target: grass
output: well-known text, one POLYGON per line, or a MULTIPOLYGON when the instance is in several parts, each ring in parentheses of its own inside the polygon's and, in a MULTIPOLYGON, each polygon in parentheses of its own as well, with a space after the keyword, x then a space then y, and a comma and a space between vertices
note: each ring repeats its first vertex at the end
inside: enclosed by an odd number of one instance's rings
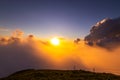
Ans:
POLYGON ((0 79, 1 80, 120 80, 120 76, 114 75, 115 74, 105 73, 96 73, 88 71, 80 70, 41 70, 27 69, 29 70, 25 70, 17 72, 7 77, 3 78, 0 79))

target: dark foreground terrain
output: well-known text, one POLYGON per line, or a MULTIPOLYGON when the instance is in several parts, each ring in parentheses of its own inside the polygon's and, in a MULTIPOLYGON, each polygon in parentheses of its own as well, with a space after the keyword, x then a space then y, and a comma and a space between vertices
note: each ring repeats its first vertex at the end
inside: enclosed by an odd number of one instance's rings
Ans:
POLYGON ((120 76, 115 75, 108 73, 96 73, 87 71, 79 70, 41 70, 27 69, 29 70, 25 70, 17 72, 5 78, 1 78, 0 80, 120 80, 120 76))

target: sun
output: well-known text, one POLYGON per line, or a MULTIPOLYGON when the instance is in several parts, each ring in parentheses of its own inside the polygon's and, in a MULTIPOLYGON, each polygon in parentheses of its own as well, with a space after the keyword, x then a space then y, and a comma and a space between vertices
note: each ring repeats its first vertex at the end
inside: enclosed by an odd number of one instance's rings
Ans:
POLYGON ((60 40, 58 38, 54 37, 55 38, 52 38, 50 42, 52 42, 50 43, 56 46, 60 44, 60 40))

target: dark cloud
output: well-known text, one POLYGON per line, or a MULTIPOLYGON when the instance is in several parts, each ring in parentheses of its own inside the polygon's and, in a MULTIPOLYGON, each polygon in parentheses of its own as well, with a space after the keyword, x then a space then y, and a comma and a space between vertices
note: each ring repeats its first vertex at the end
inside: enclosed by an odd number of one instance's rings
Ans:
POLYGON ((92 45, 96 44, 100 46, 108 48, 112 48, 114 45, 114 47, 119 45, 120 43, 120 18, 115 19, 105 18, 107 19, 103 19, 102 21, 96 23, 96 25, 94 25, 90 31, 90 34, 89 35, 85 37, 85 42, 86 40, 87 44, 92 45))
POLYGON ((78 39, 74 40, 74 43, 77 44, 80 42, 80 38, 76 38, 78 39))

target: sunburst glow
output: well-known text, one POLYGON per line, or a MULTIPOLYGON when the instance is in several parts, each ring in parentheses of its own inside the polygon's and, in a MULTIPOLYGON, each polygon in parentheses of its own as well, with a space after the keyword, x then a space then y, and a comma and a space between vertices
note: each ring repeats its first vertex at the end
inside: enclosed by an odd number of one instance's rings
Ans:
POLYGON ((60 40, 59 39, 55 37, 56 38, 52 38, 50 42, 52 43, 50 44, 56 45, 56 46, 60 44, 60 40))

